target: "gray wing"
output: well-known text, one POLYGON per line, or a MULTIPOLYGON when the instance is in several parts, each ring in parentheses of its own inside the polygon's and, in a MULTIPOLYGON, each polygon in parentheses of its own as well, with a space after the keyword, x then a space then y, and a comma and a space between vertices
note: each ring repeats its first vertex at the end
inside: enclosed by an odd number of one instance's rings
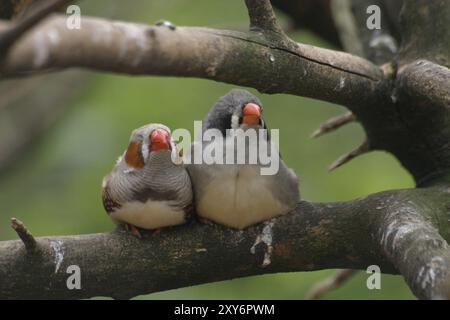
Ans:
POLYGON ((108 214, 115 210, 116 209, 120 208, 121 206, 118 202, 114 200, 111 194, 109 185, 106 183, 104 187, 102 189, 102 200, 103 206, 105 210, 108 214))

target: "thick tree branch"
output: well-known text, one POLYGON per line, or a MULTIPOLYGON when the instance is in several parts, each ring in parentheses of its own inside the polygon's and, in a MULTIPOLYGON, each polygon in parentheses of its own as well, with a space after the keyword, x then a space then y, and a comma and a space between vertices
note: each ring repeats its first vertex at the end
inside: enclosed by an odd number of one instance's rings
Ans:
POLYGON ((0 60, 5 55, 9 47, 19 38, 27 31, 48 15, 58 9, 63 5, 72 1, 73 0, 48 0, 34 4, 34 10, 27 14, 12 22, 10 28, 0 33, 0 60))
POLYGON ((345 53, 289 42, 282 38, 280 42, 269 40, 259 32, 244 33, 210 29, 178 27, 174 30, 164 27, 151 27, 144 25, 109 21, 93 18, 82 18, 82 29, 71 30, 65 27, 65 18, 53 16, 28 33, 12 47, 0 71, 3 77, 14 75, 76 67, 81 67, 112 72, 129 74, 179 76, 206 78, 238 85, 253 87, 263 92, 296 94, 352 106, 359 105, 370 99, 374 100, 375 92, 383 77, 381 70, 366 60, 345 53))
POLYGON ((413 293, 418 297, 424 299, 450 299, 450 247, 430 221, 427 221, 421 213, 423 209, 413 203, 404 204, 406 203, 397 204, 393 202, 388 202, 390 212, 383 218, 378 238, 383 247, 385 253, 393 264, 397 266, 400 272, 405 278, 413 293))
POLYGON ((414 175, 419 186, 429 185, 437 179, 447 179, 450 166, 450 133, 448 129, 450 118, 450 96, 449 92, 450 84, 450 70, 446 68, 425 60, 418 60, 399 68, 394 93, 397 100, 395 109, 401 117, 401 122, 407 130, 414 144, 404 144, 397 147, 397 154, 404 164, 414 175))
POLYGON ((446 0, 437 0, 433 1, 423 0, 404 0, 404 6, 401 12, 402 45, 399 53, 401 62, 404 64, 419 59, 426 59, 445 66, 450 67, 450 2, 446 0))
POLYGON ((426 60, 419 60, 404 66, 398 71, 398 84, 399 90, 404 95, 408 96, 408 98, 419 102, 423 105, 427 105, 440 111, 444 111, 445 109, 450 107, 450 69, 447 68, 426 60))
POLYGON ((347 267, 364 268, 373 263, 379 263, 385 272, 394 272, 394 268, 379 255, 371 253, 367 240, 369 233, 362 228, 355 228, 354 221, 362 218, 350 203, 338 204, 317 204, 301 203, 293 213, 248 229, 244 231, 237 231, 214 225, 207 225, 194 222, 189 225, 167 229, 158 233, 145 234, 142 241, 122 231, 94 235, 37 238, 40 253, 31 257, 27 255, 20 241, 0 242, 0 298, 84 298, 96 296, 111 296, 117 298, 128 298, 141 294, 245 276, 269 273, 347 267), (66 286, 66 270, 69 265, 78 265, 81 270, 81 290, 68 290, 66 286), (258 242, 264 229, 266 242, 258 242), (269 254, 269 246, 273 248, 269 254), (355 240, 358 236, 361 241, 355 240))
MULTIPOLYGON (((432 257, 441 257, 447 262, 448 253, 444 240, 438 237, 428 222, 422 231, 420 225, 406 229, 402 227, 404 222, 419 223, 416 213, 401 208, 400 203, 407 202, 425 205, 421 210, 425 214, 437 215, 430 218, 433 222, 443 220, 443 208, 449 205, 448 194, 437 190, 403 190, 377 194, 357 200, 340 203, 317 204, 301 202, 294 211, 286 215, 241 231, 237 231, 216 225, 199 224, 195 222, 154 233, 146 232, 142 241, 121 230, 102 234, 37 238, 37 252, 29 256, 20 241, 0 241, 0 298, 84 298, 96 296, 109 296, 117 298, 129 298, 137 295, 198 284, 267 273, 316 270, 328 268, 342 268, 365 269, 370 265, 377 264, 384 273, 397 273, 396 268, 385 259, 384 254, 400 267, 400 271, 406 275, 408 282, 418 296, 428 298, 445 297, 446 293, 438 285, 444 273, 433 280, 436 285, 432 290, 428 285, 421 289, 416 287, 416 279, 412 275, 425 265, 421 280, 433 271, 442 272, 440 260, 432 257), (81 270, 81 290, 67 290, 66 283, 68 276, 66 270, 69 265, 78 265, 81 270), (428 195, 441 199, 440 203, 431 208, 426 208, 428 195), (417 250, 409 249, 408 241, 418 235, 414 243, 420 244, 417 250), (408 249, 408 261, 399 260, 408 249), (437 261, 438 270, 428 263, 437 261), (438 242, 426 240, 426 236, 430 236, 438 242), (410 221, 412 214, 415 220, 410 221), (401 217, 405 213, 406 220, 401 217)), ((443 231, 448 230, 448 226, 444 226, 443 231)))

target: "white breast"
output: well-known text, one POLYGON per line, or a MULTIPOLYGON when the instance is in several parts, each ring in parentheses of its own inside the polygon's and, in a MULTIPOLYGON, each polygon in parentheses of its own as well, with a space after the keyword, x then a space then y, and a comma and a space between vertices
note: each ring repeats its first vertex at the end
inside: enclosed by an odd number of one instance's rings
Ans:
POLYGON ((214 179, 206 186, 201 198, 197 200, 197 212, 200 216, 237 229, 242 229, 248 226, 274 217, 288 212, 290 208, 288 206, 281 203, 273 196, 271 191, 268 187, 269 183, 274 183, 275 176, 264 176, 260 175, 259 166, 248 166, 230 165, 228 166, 218 166, 215 169, 214 179))
POLYGON ((185 222, 185 214, 183 210, 170 205, 170 203, 166 201, 155 201, 149 200, 144 203, 136 201, 129 202, 125 204, 119 209, 111 213, 110 216, 116 224, 126 223, 145 229, 156 229, 158 228, 181 224, 185 222))

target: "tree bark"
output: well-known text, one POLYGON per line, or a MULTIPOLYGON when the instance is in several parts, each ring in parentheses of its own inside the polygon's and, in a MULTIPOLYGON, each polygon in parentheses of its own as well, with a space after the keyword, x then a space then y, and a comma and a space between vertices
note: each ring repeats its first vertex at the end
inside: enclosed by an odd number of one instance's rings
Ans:
MULTIPOLYGON (((138 295, 192 285, 267 273, 316 270, 332 268, 366 269, 370 265, 378 265, 384 273, 398 273, 398 269, 388 259, 401 262, 400 267, 409 270, 422 270, 420 277, 414 272, 405 279, 417 295, 424 298, 449 297, 447 289, 450 283, 446 266, 450 263, 450 252, 447 245, 432 224, 442 222, 446 206, 450 205, 448 193, 438 206, 427 203, 430 190, 401 190, 385 192, 353 201, 337 203, 309 203, 303 200, 293 212, 249 228, 243 231, 238 231, 217 225, 204 224, 192 221, 186 225, 155 232, 144 232, 144 239, 140 240, 119 229, 110 233, 84 235, 37 238, 37 250, 27 251, 23 243, 17 240, 0 242, 0 298, 83 298, 102 296, 124 299, 138 295), (78 265, 81 271, 81 290, 68 290, 66 282, 70 274, 65 272, 70 265, 78 265), (430 220, 422 225, 422 214, 428 215, 430 220), (444 288, 432 287, 437 283, 442 283, 444 288)), ((445 225, 448 240, 450 232, 445 225)))
POLYGON ((337 103, 352 105, 363 103, 373 97, 383 77, 381 69, 361 58, 345 53, 295 43, 282 37, 272 40, 270 36, 257 31, 247 33, 203 28, 178 27, 174 30, 161 26, 151 26, 103 20, 98 18, 82 18, 82 29, 66 29, 66 18, 61 16, 54 16, 44 22, 37 28, 28 33, 12 47, 0 69, 0 76, 7 77, 74 67, 80 67, 104 71, 137 75, 165 75, 187 77, 197 77, 257 88, 260 92, 273 93, 286 93, 311 97, 337 103))

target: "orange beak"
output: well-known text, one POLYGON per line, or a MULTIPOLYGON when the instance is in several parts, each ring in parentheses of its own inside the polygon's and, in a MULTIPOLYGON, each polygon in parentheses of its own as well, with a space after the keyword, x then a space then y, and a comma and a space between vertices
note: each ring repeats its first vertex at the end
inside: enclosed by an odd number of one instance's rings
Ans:
POLYGON ((261 115, 261 111, 260 107, 256 104, 252 103, 247 103, 244 107, 242 111, 243 115, 242 123, 245 124, 251 125, 255 125, 259 124, 260 119, 261 115))
POLYGON ((171 149, 170 148, 170 135, 166 130, 157 128, 159 129, 154 129, 150 135, 150 140, 151 144, 150 151, 167 150, 171 149))

